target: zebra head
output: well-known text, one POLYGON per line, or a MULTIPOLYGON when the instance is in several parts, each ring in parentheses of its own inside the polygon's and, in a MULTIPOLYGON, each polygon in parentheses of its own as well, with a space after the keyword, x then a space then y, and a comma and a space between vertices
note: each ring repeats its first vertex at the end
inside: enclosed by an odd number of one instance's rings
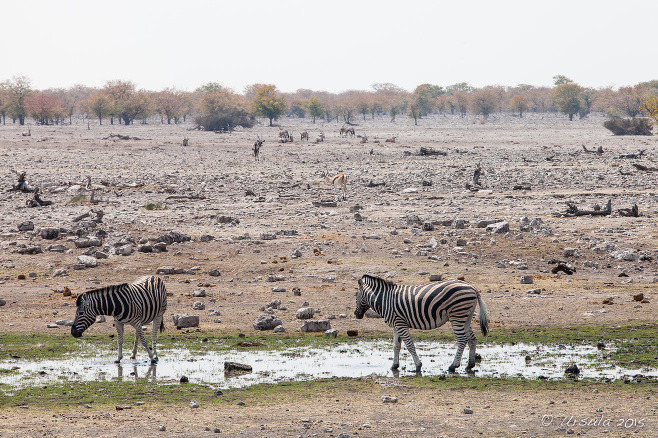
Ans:
POLYGON ((366 311, 370 308, 364 288, 366 286, 362 277, 358 282, 359 287, 356 296, 356 308, 354 314, 357 319, 362 319, 366 311))
POLYGON ((89 326, 95 322, 97 316, 94 311, 90 309, 89 302, 85 296, 87 294, 82 294, 77 298, 76 303, 77 309, 75 319, 71 328, 71 333, 73 337, 77 338, 81 337, 83 333, 89 326))

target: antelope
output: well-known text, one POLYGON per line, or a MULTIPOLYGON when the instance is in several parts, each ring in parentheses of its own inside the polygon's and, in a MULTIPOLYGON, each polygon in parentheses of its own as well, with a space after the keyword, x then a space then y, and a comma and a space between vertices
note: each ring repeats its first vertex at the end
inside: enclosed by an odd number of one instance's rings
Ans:
POLYGON ((347 199, 346 198, 346 177, 343 173, 339 173, 332 177, 330 177, 328 173, 324 170, 323 176, 325 177, 326 181, 336 187, 342 187, 343 195, 343 200, 347 199))
POLYGON ((325 136, 323 132, 320 132, 320 133, 316 139, 316 142, 319 143, 324 141, 325 137, 325 136))
POLYGON ((28 127, 28 131, 24 132, 21 133, 22 136, 31 136, 31 131, 28 127))
POLYGON ((396 138, 398 137, 394 136, 390 138, 387 138, 385 141, 385 142, 396 143, 396 138))
POLYGON ((354 128, 352 127, 350 127, 342 126, 339 133, 341 137, 345 136, 346 138, 349 134, 352 137, 356 136, 355 135, 354 128))
POLYGON ((309 140, 309 136, 307 131, 302 131, 300 135, 301 135, 301 141, 305 140, 307 141, 309 140))
POLYGON ((368 137, 364 135, 364 136, 361 137, 360 143, 364 144, 367 143, 368 139, 368 137))
POLYGON ((253 151, 255 159, 255 160, 259 161, 259 152, 264 142, 261 138, 259 134, 258 136, 258 139, 254 142, 253 147, 253 151))
POLYGON ((286 130, 281 129, 279 132, 279 134, 280 142, 284 143, 289 141, 291 137, 289 132, 286 130))

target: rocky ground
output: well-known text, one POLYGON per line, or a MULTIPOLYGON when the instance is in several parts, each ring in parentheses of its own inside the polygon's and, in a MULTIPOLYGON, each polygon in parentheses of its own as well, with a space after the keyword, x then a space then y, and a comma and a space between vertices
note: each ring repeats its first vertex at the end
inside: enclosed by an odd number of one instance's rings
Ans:
MULTIPOLYGON (((0 174, 0 268, 0 326, 4 331, 60 333, 68 329, 60 324, 73 318, 75 296, 93 287, 131 281, 144 274, 161 274, 170 293, 167 325, 174 314, 199 315, 201 329, 212 333, 251 332, 262 307, 279 298, 288 310, 275 311, 288 333, 300 330, 295 311, 306 305, 318 310, 317 319, 335 316, 330 325, 337 330, 387 330, 380 319, 353 320, 355 281, 366 272, 406 283, 425 283, 431 274, 464 278, 483 293, 494 328, 655 321, 655 292, 658 275, 656 241, 656 139, 652 137, 614 137, 602 126, 603 118, 594 116, 572 122, 554 115, 529 115, 522 118, 434 116, 415 125, 409 120, 369 119, 354 127, 357 135, 368 139, 338 137, 339 124, 292 120, 281 120, 282 127, 293 132, 294 143, 278 144, 278 128, 264 126, 223 134, 194 131, 191 125, 89 125, 80 121, 67 126, 32 126, 29 138, 15 125, 0 126, 0 152, 4 169, 0 174), (27 185, 40 188, 40 198, 52 204, 30 208, 33 194, 7 190, 17 182, 11 169, 27 173, 27 185), (323 171, 347 175, 347 200, 323 178, 323 171), (569 216, 569 204, 583 211, 603 207, 611 200, 611 215, 569 216), (298 141, 301 130, 308 130, 312 140, 323 130, 327 140, 318 144, 298 141), (256 162, 250 147, 258 134, 266 141, 256 162), (639 217, 624 217, 618 210, 638 207, 639 217), (481 166, 480 186, 474 186, 473 174, 481 166), (197 300, 206 305, 204 311, 191 308, 197 300), (439 154, 420 155, 421 147, 439 154), (522 277, 532 278, 532 283, 521 284, 522 277), (645 302, 632 297, 642 292, 645 302)), ((443 423, 444 418, 425 418, 411 396, 407 401, 412 419, 376 402, 378 389, 366 400, 352 394, 355 402, 367 404, 383 418, 407 419, 409 436, 428 426, 451 436, 474 436, 479 426, 466 430, 443 423)), ((497 424, 502 436, 521 434, 522 422, 538 424, 537 415, 504 415, 515 402, 491 392, 491 410, 481 410, 483 424, 497 424)), ((53 429, 73 436, 84 432, 61 415, 53 429)), ((597 398, 576 390, 570 402, 581 403, 584 413, 597 398)), ((538 406, 554 396, 526 393, 528 406, 538 406)), ((428 399, 418 403, 446 415, 445 405, 428 399)), ((615 398, 623 408, 616 415, 631 415, 634 402, 622 403, 623 394, 615 398)), ((357 436, 387 436, 382 429, 365 429, 357 436)), ((114 331, 110 323, 93 325, 94 333, 114 331)), ((133 413, 108 416, 138 422, 133 413)), ((550 429, 526 426, 538 437, 550 429)), ((20 422, 34 413, 15 412, 20 422)), ((358 423, 375 422, 364 412, 358 423)), ((103 418, 92 419, 103 429, 103 418)))

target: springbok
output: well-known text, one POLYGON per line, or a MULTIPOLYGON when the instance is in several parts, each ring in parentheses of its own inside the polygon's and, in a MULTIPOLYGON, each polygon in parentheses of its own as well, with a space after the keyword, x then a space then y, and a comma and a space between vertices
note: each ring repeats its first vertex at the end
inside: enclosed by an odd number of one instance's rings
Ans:
POLYGON ((307 141, 309 140, 309 136, 307 131, 302 131, 300 135, 301 135, 301 141, 305 140, 307 141))
POLYGON ((259 153, 260 149, 262 146, 264 141, 261 139, 260 135, 258 135, 258 139, 254 142, 253 147, 253 151, 255 159, 255 160, 259 161, 259 153))
POLYGON ((279 134, 279 138, 281 143, 286 143, 289 141, 291 141, 291 137, 290 133, 286 130, 280 129, 279 134))
POLYGON ((343 200, 347 199, 346 198, 346 177, 343 173, 339 173, 332 177, 330 177, 328 173, 324 170, 323 176, 325 177, 326 181, 336 187, 342 187, 343 195, 343 200))

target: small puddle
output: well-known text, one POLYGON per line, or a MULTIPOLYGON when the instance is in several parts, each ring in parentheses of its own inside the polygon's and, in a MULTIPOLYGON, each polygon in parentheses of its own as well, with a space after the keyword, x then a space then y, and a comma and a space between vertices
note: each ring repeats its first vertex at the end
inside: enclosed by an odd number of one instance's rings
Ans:
MULTIPOLYGON (((381 376, 392 376, 392 342, 378 341, 358 341, 353 343, 333 344, 322 348, 298 347, 274 351, 252 350, 191 353, 181 349, 159 350, 160 361, 155 367, 144 361, 137 362, 125 361, 119 367, 113 363, 115 353, 107 354, 99 353, 99 357, 90 359, 67 357, 57 360, 33 361, 17 359, 0 360, 0 369, 16 371, 0 373, 0 382, 15 387, 52 384, 57 382, 76 381, 149 379, 155 382, 167 383, 178 382, 182 376, 188 377, 190 382, 210 384, 219 388, 243 387, 255 384, 334 377, 360 377, 375 373, 381 376), (224 374, 224 361, 229 361, 252 365, 252 373, 224 374)), ((480 344, 477 349, 483 360, 475 366, 476 375, 483 377, 513 377, 559 379, 565 378, 565 368, 574 363, 578 365, 581 378, 614 379, 640 374, 646 377, 658 377, 658 369, 624 369, 611 364, 606 358, 612 349, 609 345, 603 352, 592 346, 533 345, 529 344, 501 345, 480 344)), ((416 347, 422 361, 424 376, 437 376, 445 373, 452 361, 456 347, 455 343, 417 342, 416 347)), ((412 359, 403 346, 401 354, 401 375, 411 375, 414 368, 412 359)), ((457 372, 465 374, 468 349, 457 372)), ((145 355, 141 349, 138 354, 145 355)))

